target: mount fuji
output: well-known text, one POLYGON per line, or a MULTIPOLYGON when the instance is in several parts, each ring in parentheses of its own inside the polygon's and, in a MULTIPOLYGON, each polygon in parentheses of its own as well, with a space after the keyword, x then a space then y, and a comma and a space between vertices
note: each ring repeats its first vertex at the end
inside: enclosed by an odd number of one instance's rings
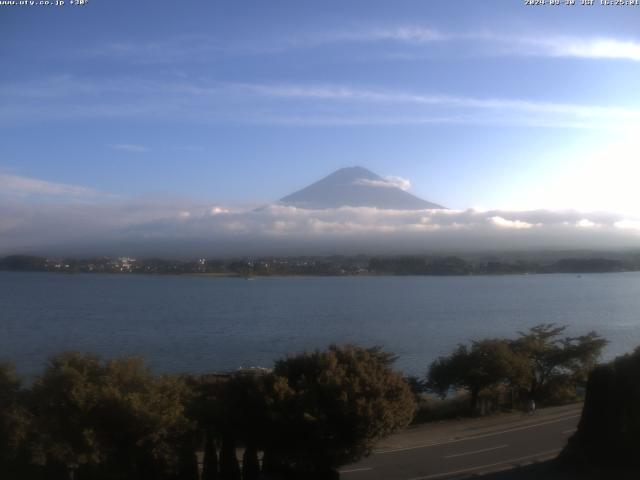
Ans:
POLYGON ((354 207, 371 207, 380 209, 403 210, 444 209, 445 207, 422 199, 409 193, 401 188, 393 181, 382 177, 362 167, 350 167, 337 170, 326 177, 302 189, 280 199, 279 204, 307 209, 331 209, 345 206, 354 207))

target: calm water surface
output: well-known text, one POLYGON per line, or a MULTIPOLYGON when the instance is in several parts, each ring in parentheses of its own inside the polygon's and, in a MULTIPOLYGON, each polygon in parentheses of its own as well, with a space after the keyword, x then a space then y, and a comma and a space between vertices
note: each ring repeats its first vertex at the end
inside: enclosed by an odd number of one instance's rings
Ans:
POLYGON ((396 366, 408 373, 423 374, 431 360, 450 351, 457 343, 488 336, 510 336, 544 321, 568 325, 571 335, 596 330, 610 341, 606 351, 607 359, 640 345, 640 273, 474 277, 419 277, 261 278, 254 280, 209 277, 32 273, 0 272, 0 358, 13 360, 23 375, 38 373, 49 355, 67 349, 89 351, 108 357, 125 354, 143 355, 155 370, 177 372, 198 372, 233 369, 242 366, 268 366, 286 353, 324 347, 333 342, 351 342, 366 346, 382 345, 400 356, 396 366))

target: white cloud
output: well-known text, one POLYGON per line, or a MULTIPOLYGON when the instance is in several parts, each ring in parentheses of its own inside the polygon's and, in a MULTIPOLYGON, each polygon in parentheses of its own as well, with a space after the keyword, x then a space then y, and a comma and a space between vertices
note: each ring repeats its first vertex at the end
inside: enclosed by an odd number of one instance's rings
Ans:
POLYGON ((411 185, 411 184, 410 180, 397 176, 385 176, 384 178, 386 182, 390 183, 396 187, 406 191, 410 189, 411 185))
POLYGON ((374 28, 363 30, 346 31, 342 32, 334 32, 316 37, 315 41, 310 42, 311 45, 316 45, 324 43, 333 43, 351 41, 357 42, 378 41, 393 41, 417 44, 426 44, 446 40, 452 37, 435 29, 417 26, 396 26, 385 28, 374 28))
POLYGON ((538 40, 528 40, 532 44, 542 46, 538 53, 542 54, 546 53, 551 56, 602 59, 621 59, 635 61, 640 61, 640 41, 631 40, 627 41, 607 38, 574 38, 558 37, 542 41, 538 40))
POLYGON ((238 84, 233 87, 268 96, 291 98, 313 98, 323 100, 343 100, 397 104, 404 103, 411 104, 455 106, 473 108, 500 109, 515 109, 533 113, 537 112, 554 113, 567 113, 583 117, 610 115, 639 119, 640 111, 621 107, 605 107, 593 105, 588 105, 530 101, 526 100, 501 98, 484 98, 453 96, 444 94, 428 94, 380 89, 376 90, 332 85, 278 85, 238 84))
POLYGON ((615 227, 617 228, 629 230, 636 230, 640 231, 640 220, 632 220, 624 219, 626 220, 621 220, 614 223, 615 227))
POLYGON ((124 41, 104 43, 88 48, 80 49, 64 55, 75 60, 93 60, 99 58, 137 64, 181 64, 207 62, 219 57, 283 54, 293 50, 317 47, 330 44, 350 42, 392 41, 414 44, 424 44, 444 40, 448 37, 437 30, 418 26, 393 26, 391 27, 378 27, 360 30, 338 31, 304 34, 293 36, 282 36, 262 37, 260 43, 233 40, 228 38, 219 38, 214 35, 198 34, 175 35, 145 42, 135 41, 124 41))
POLYGON ((149 41, 123 41, 104 43, 87 48, 79 48, 70 53, 65 53, 65 57, 77 60, 92 60, 96 58, 113 60, 137 64, 180 64, 209 61, 218 56, 276 53, 282 51, 282 47, 269 47, 263 45, 233 44, 227 38, 219 39, 212 35, 200 34, 184 34, 164 37, 149 41))
POLYGON ((345 207, 323 210, 310 210, 280 205, 270 205, 260 209, 240 211, 219 205, 200 205, 177 199, 156 198, 152 199, 118 199, 110 202, 74 203, 0 203, 0 255, 26 249, 45 251, 51 246, 64 245, 70 255, 128 253, 134 246, 136 255, 182 256, 242 254, 298 254, 416 252, 436 250, 521 250, 543 248, 599 249, 637 246, 640 241, 640 219, 616 214, 570 211, 530 210, 526 211, 432 210, 405 211, 358 207, 345 207), (595 224, 599 228, 586 228, 584 220, 595 224))
MULTIPOLYGON (((640 125, 640 110, 630 107, 548 102, 514 98, 470 97, 434 92, 416 92, 345 85, 225 84, 203 80, 177 81, 119 79, 101 80, 65 76, 35 81, 25 84, 0 84, 0 123, 23 123, 80 118, 165 118, 205 123, 266 124, 305 126, 328 125, 366 125, 455 124, 541 126, 565 128, 617 129, 622 125, 629 129, 640 125), (34 98, 32 92, 40 92, 47 83, 47 96, 34 98), (74 85, 83 85, 79 91, 74 90, 74 85)), ((109 147, 130 152, 145 152, 149 147, 134 144, 114 143, 109 147)))
POLYGON ((14 195, 19 196, 36 195, 57 196, 80 197, 90 197, 102 195, 101 193, 93 189, 81 186, 62 183, 51 182, 39 179, 0 172, 0 192, 4 195, 14 195))
POLYGON ((409 189, 411 185, 410 181, 401 177, 395 176, 386 176, 381 180, 365 179, 367 178, 358 179, 354 181, 354 185, 359 185, 376 187, 385 188, 399 188, 405 191, 409 189))
MULTIPOLYGON (((473 44, 476 52, 491 55, 566 57, 598 59, 612 59, 640 61, 640 41, 635 39, 622 39, 606 37, 583 36, 581 37, 550 33, 539 35, 520 34, 501 31, 491 31, 445 32, 428 27, 413 25, 399 26, 338 33, 321 37, 331 42, 359 41, 379 42, 384 40, 414 45, 419 47, 436 42, 460 42, 473 44)), ((417 56, 396 54, 396 58, 413 59, 417 56)))
POLYGON ((120 144, 108 144, 108 147, 113 148, 111 149, 122 151, 134 153, 139 153, 146 152, 150 149, 142 145, 134 144, 124 144, 118 143, 120 144))
POLYGON ((205 34, 175 35, 145 42, 121 41, 101 44, 65 55, 77 60, 101 58, 140 64, 177 64, 208 62, 215 58, 234 56, 286 54, 287 52, 336 44, 355 43, 376 43, 385 42, 407 47, 403 52, 380 52, 380 58, 420 59, 416 51, 431 49, 434 44, 461 44, 459 51, 464 51, 465 55, 490 55, 564 57, 640 61, 640 40, 633 38, 617 38, 597 35, 575 36, 550 31, 533 33, 525 31, 493 30, 445 31, 428 25, 412 24, 395 24, 374 26, 283 36, 262 37, 260 44, 236 41, 205 34))
POLYGON ((575 223, 577 227, 586 228, 591 228, 596 226, 596 224, 588 219, 585 218, 575 223))
POLYGON ((230 210, 226 208, 217 206, 213 206, 215 207, 211 207, 209 211, 210 215, 214 215, 212 216, 230 213, 230 210))
MULTIPOLYGON (((533 101, 520 99, 467 97, 442 94, 430 94, 392 90, 364 88, 334 85, 275 85, 240 84, 231 86, 260 96, 306 100, 329 100, 339 102, 351 102, 383 107, 385 105, 402 105, 423 107, 412 115, 405 114, 402 118, 391 114, 387 119, 387 123, 420 123, 429 120, 429 115, 420 117, 420 113, 432 115, 437 112, 437 119, 459 123, 480 123, 496 114, 500 116, 506 124, 521 123, 534 123, 580 127, 602 127, 606 128, 624 123, 628 126, 640 124, 640 110, 621 107, 608 107, 596 105, 533 101), (443 119, 441 108, 446 109, 448 118, 443 119)), ((363 118, 363 122, 371 122, 371 111, 368 116, 363 118)))
POLYGON ((534 225, 530 223, 519 220, 509 220, 504 218, 500 216, 495 216, 490 218, 491 222, 495 225, 501 228, 516 229, 528 229, 533 227, 534 225))

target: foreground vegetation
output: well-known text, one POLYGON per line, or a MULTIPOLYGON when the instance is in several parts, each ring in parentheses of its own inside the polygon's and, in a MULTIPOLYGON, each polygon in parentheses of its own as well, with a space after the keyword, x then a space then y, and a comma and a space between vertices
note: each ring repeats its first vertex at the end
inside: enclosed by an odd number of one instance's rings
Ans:
POLYGON ((589 373, 593 368, 607 342, 594 332, 576 337, 562 336, 566 328, 552 324, 542 324, 520 333, 516 340, 495 338, 475 341, 469 346, 461 344, 449 355, 438 358, 430 365, 425 388, 444 397, 463 388, 469 393, 469 410, 476 413, 482 406, 483 412, 505 405, 512 407, 533 401, 544 404, 556 404, 576 400, 576 388, 585 384, 589 373), (481 406, 479 400, 485 400, 481 406))
POLYGON ((604 479, 627 480, 637 480, 640 476, 640 346, 631 354, 622 356, 607 364, 597 366, 589 376, 584 407, 577 431, 571 438, 559 458, 506 471, 481 476, 488 480, 600 480, 604 479))
POLYGON ((261 478, 285 479, 289 478, 324 479, 337 478, 336 468, 367 456, 379 440, 426 414, 424 408, 438 401, 424 394, 455 395, 454 406, 447 415, 473 414, 491 411, 487 406, 513 408, 534 397, 540 404, 574 400, 577 387, 584 383, 606 342, 593 332, 577 337, 563 337, 564 327, 543 323, 513 339, 486 339, 463 345, 432 363, 425 378, 404 378, 391 368, 394 356, 378 348, 333 345, 326 350, 292 356, 276 361, 273 370, 254 370, 196 376, 154 375, 139 358, 122 358, 105 361, 87 353, 67 352, 51 358, 42 374, 31 385, 23 386, 10 365, 0 365, 0 471, 3 479, 151 480, 198 479, 199 455, 203 479, 250 480, 261 478), (415 415, 417 402, 423 408, 415 415))
POLYGON ((622 356, 607 364, 595 368, 589 378, 583 414, 576 433, 570 440, 567 447, 563 453, 562 460, 566 463, 579 466, 585 471, 596 469, 633 469, 636 473, 635 479, 640 477, 640 346, 631 354, 622 356))
POLYGON ((126 358, 104 361, 87 354, 64 353, 51 359, 43 374, 28 388, 23 388, 9 365, 0 367, 0 471, 3 479, 155 479, 198 479, 197 451, 204 451, 202 479, 250 480, 258 478, 261 472, 273 478, 334 478, 336 466, 354 461, 367 454, 379 439, 408 424, 414 413, 413 395, 402 377, 390 369, 393 357, 377 348, 365 349, 352 346, 332 347, 325 351, 294 356, 277 361, 273 372, 243 372, 232 375, 206 375, 201 377, 154 375, 137 359, 126 358), (238 446, 244 449, 242 471, 236 456, 238 446))

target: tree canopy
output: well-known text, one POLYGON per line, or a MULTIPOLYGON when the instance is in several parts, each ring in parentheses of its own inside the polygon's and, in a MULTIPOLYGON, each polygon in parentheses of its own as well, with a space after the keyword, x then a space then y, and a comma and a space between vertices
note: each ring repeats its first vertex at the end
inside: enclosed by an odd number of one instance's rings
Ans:
POLYGON ((278 432, 273 447, 288 463, 302 468, 311 467, 318 469, 331 468, 356 460, 369 453, 378 440, 398 429, 409 424, 413 417, 415 406, 411 390, 401 376, 390 368, 392 356, 378 348, 367 349, 351 346, 334 346, 324 351, 298 355, 276 362, 274 373, 277 380, 274 384, 275 404, 274 432, 278 432))
POLYGON ((183 383, 175 377, 154 376, 139 359, 125 358, 104 362, 95 356, 73 352, 68 352, 52 358, 44 373, 30 390, 31 407, 35 420, 36 439, 33 452, 47 468, 81 472, 98 470, 109 473, 115 478, 124 478, 135 473, 140 478, 159 478, 180 471, 181 467, 177 445, 181 443, 192 427, 183 412, 187 391, 183 383))
POLYGON ((0 471, 8 471, 20 455, 25 454, 26 442, 29 431, 30 416, 23 402, 24 393, 21 388, 21 383, 16 374, 13 365, 6 363, 0 363, 0 471))
POLYGON ((585 382, 588 374, 596 364, 607 341, 593 331, 578 337, 560 336, 566 331, 566 326, 558 326, 552 323, 547 323, 532 327, 526 332, 520 332, 519 338, 512 342, 512 350, 527 362, 528 375, 523 376, 524 384, 529 396, 533 398, 540 398, 551 385, 562 381, 585 382))
MULTIPOLYGON (((412 422, 417 392, 423 387, 419 381, 413 381, 415 391, 392 366, 395 356, 379 348, 333 345, 325 350, 304 353, 277 360, 272 371, 240 371, 225 375, 175 376, 154 374, 140 359, 125 357, 107 361, 90 354, 67 352, 52 357, 41 374, 29 387, 23 387, 10 364, 0 364, 0 469, 8 479, 34 478, 112 480, 196 480, 198 473, 196 450, 205 450, 203 479, 257 479, 261 471, 282 474, 287 478, 333 478, 337 467, 355 461, 370 453, 377 441, 412 422), (243 469, 238 462, 237 447, 244 447, 243 469), (258 451, 264 452, 262 463, 258 461, 258 451)), ((565 328, 543 323, 512 339, 486 339, 459 346, 449 355, 438 358, 429 368, 427 388, 444 396, 453 388, 469 389, 473 408, 481 391, 505 384, 536 396, 544 396, 559 383, 572 384, 583 380, 596 361, 606 341, 593 332, 577 337, 562 336, 565 328)))
POLYGON ((430 389, 444 396, 453 388, 466 388, 470 391, 471 409, 475 411, 480 391, 508 381, 516 376, 521 364, 519 360, 511 349, 508 341, 500 339, 487 339, 473 342, 470 347, 461 344, 448 356, 440 357, 430 365, 428 376, 428 384, 430 389))
POLYGON ((551 396, 551 390, 561 385, 575 385, 586 380, 586 375, 595 365, 606 343, 604 339, 594 332, 576 337, 561 337, 566 327, 548 323, 535 326, 525 332, 520 332, 518 339, 487 339, 472 342, 469 347, 460 343, 451 354, 437 358, 430 366, 427 375, 427 384, 430 390, 444 396, 452 389, 465 388, 470 392, 472 410, 475 410, 480 391, 502 385, 508 385, 514 389, 521 391, 529 398, 543 399, 551 396))

